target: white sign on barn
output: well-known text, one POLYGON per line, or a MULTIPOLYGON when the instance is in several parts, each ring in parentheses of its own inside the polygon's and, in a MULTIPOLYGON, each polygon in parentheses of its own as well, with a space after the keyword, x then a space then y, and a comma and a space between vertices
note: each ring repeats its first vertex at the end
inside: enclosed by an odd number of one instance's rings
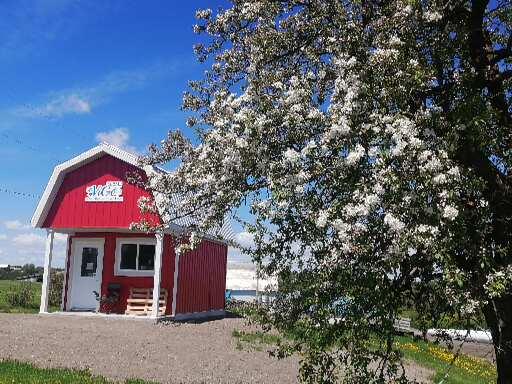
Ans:
POLYGON ((123 202, 123 181, 108 181, 103 185, 92 185, 86 187, 86 194, 85 201, 90 202, 123 202))

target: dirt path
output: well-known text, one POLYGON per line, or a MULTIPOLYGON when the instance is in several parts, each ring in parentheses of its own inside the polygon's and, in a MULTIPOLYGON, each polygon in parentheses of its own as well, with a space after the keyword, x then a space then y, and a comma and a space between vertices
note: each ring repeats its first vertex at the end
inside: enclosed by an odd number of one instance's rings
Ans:
MULTIPOLYGON (((235 348, 236 341, 232 336, 232 330, 246 328, 241 319, 225 319, 198 324, 156 325, 145 321, 67 316, 16 315, 0 314, 0 359, 13 359, 32 362, 39 366, 90 369, 92 373, 115 379, 123 379, 132 377, 169 383, 295 383, 298 367, 298 359, 277 360, 269 357, 267 352, 249 351, 240 351, 235 348)), ((430 374, 426 369, 409 365, 408 370, 418 381, 426 381, 430 374)))

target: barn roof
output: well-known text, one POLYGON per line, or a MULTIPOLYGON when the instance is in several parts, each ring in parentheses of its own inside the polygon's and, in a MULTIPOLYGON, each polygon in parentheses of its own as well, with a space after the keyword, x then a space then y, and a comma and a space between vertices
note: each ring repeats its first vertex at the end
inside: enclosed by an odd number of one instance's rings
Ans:
MULTIPOLYGON (((149 166, 142 168, 138 161, 138 156, 113 145, 106 143, 101 143, 95 147, 67 161, 56 166, 38 204, 31 220, 32 227, 42 228, 58 192, 66 175, 71 172, 106 155, 109 155, 134 166, 143 169, 148 175, 148 172, 168 172, 160 168, 149 166)), ((210 230, 206 235, 210 238, 229 241, 233 239, 233 233, 229 220, 226 219, 221 227, 210 230)), ((183 218, 171 224, 171 231, 182 230, 194 224, 189 218, 183 218)), ((154 196, 157 200, 160 196, 154 196)))
POLYGON ((105 155, 109 155, 116 158, 138 167, 137 156, 110 144, 102 143, 97 146, 67 161, 56 166, 38 204, 31 220, 32 227, 41 228, 57 194, 66 174, 87 164, 105 155))

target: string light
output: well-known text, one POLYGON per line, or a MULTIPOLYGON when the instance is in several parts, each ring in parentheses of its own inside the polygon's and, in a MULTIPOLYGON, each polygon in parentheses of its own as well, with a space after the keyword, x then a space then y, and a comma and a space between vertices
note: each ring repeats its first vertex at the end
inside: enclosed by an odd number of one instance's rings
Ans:
POLYGON ((35 146, 26 143, 18 137, 16 137, 13 135, 5 131, 2 132, 0 132, 0 137, 2 137, 6 140, 14 143, 21 146, 22 147, 31 151, 36 152, 39 154, 44 154, 48 156, 59 163, 63 160, 53 154, 46 152, 35 146))
MULTIPOLYGON (((60 129, 64 128, 64 123, 61 118, 61 116, 56 116, 48 111, 45 111, 44 108, 38 107, 30 103, 24 102, 18 107, 17 112, 30 118, 37 118, 45 120, 53 124, 55 128, 60 129)), ((41 150, 41 148, 27 143, 20 139, 20 137, 12 134, 7 131, 0 132, 0 136, 9 141, 11 141, 25 148, 38 153, 42 153, 46 155, 59 163, 65 161, 52 153, 41 150)), ((65 130, 72 131, 75 138, 79 138, 84 144, 91 145, 91 138, 85 135, 79 130, 71 126, 72 127, 67 126, 65 130)), ((15 100, 17 95, 11 90, 5 90, 10 97, 11 100, 15 100)))
POLYGON ((0 186, 0 191, 1 193, 5 193, 19 198, 25 198, 40 199, 41 196, 37 194, 36 194, 21 192, 6 188, 0 186))

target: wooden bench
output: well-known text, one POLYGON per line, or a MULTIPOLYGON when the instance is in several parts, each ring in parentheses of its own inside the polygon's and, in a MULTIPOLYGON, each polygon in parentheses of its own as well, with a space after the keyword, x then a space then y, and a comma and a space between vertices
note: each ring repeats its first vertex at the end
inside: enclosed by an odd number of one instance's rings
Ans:
MULTIPOLYGON (((146 316, 152 314, 153 296, 153 288, 137 288, 131 287, 129 296, 127 300, 127 306, 125 314, 130 315, 146 316)), ((159 305, 159 315, 165 315, 167 304, 167 300, 168 294, 167 290, 162 288, 160 292, 159 305)))

